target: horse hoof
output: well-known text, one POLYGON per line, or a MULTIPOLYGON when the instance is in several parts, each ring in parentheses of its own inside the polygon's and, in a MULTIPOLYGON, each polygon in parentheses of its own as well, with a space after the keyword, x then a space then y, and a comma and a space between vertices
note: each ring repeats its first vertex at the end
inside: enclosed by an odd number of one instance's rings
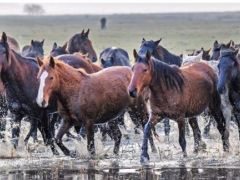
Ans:
POLYGON ((155 146, 153 149, 152 147, 152 153, 157 153, 157 150, 155 146))
POLYGON ((148 153, 147 156, 141 155, 140 162, 142 165, 148 164, 150 159, 148 153))
POLYGON ((186 158, 187 158, 187 153, 185 152, 183 152, 183 157, 186 158))
POLYGON ((205 142, 204 141, 200 141, 200 150, 206 150, 207 148, 207 146, 205 142))
POLYGON ((58 151, 56 150, 54 150, 53 153, 53 155, 59 156, 60 155, 58 151))
POLYGON ((71 151, 70 154, 71 159, 72 158, 76 158, 77 156, 77 155, 76 151, 71 151))

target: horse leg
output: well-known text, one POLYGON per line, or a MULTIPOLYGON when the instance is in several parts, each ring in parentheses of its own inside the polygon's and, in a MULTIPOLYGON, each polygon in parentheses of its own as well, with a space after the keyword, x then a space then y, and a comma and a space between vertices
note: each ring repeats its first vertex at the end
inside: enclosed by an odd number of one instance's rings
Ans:
POLYGON ((146 163, 148 162, 150 158, 149 159, 148 148, 148 140, 151 134, 151 128, 155 126, 158 121, 157 120, 159 119, 158 115, 156 115, 152 113, 149 118, 148 122, 145 124, 143 136, 142 149, 140 160, 141 163, 146 163))
MULTIPOLYGON (((30 129, 25 139, 24 140, 26 146, 30 137, 31 136, 32 136, 34 132, 38 131, 37 130, 38 124, 37 126, 37 121, 33 119, 30 118, 30 125, 31 123, 30 129)), ((34 141, 34 143, 37 138, 37 134, 35 133, 35 137, 33 137, 34 141)))
POLYGON ((223 145, 223 150, 225 151, 229 151, 229 132, 226 126, 226 121, 223 115, 223 113, 220 106, 220 98, 215 96, 213 100, 212 101, 209 105, 210 113, 214 118, 217 123, 217 128, 220 133, 222 137, 223 145))
POLYGON ((239 139, 240 141, 240 113, 236 111, 233 112, 235 113, 233 113, 236 120, 236 124, 238 125, 239 139))
POLYGON ((201 133, 200 129, 198 125, 197 118, 195 117, 193 118, 189 118, 189 123, 193 131, 194 141, 194 152, 197 153, 198 153, 199 149, 200 149, 200 145, 204 148, 206 148, 206 144, 201 140, 201 133), (199 143, 201 142, 202 144, 199 143))
POLYGON ((70 153, 69 149, 65 146, 64 145, 62 142, 62 138, 65 133, 67 133, 72 126, 69 122, 70 121, 64 120, 63 121, 57 133, 55 141, 56 143, 62 151, 65 154, 63 155, 69 156, 70 154, 70 153))
POLYGON ((165 136, 169 136, 170 130, 170 123, 168 118, 164 118, 163 124, 164 122, 164 128, 165 136))
POLYGON ((89 154, 90 152, 91 157, 95 157, 95 152, 94 137, 94 128, 93 124, 89 121, 87 121, 88 123, 86 124, 87 140, 87 147, 89 154))
POLYGON ((21 121, 23 117, 23 115, 16 113, 13 114, 14 116, 12 123, 12 143, 14 148, 16 149, 18 145, 19 137, 20 133, 20 129, 21 121))
POLYGON ((189 119, 185 118, 185 125, 186 135, 189 136, 190 136, 190 131, 188 123, 188 120, 189 119))
POLYGON ((185 157, 187 157, 186 146, 185 131, 185 122, 184 118, 181 118, 177 119, 177 120, 179 132, 179 143, 182 149, 183 155, 185 157))
POLYGON ((122 134, 118 125, 118 121, 116 120, 112 120, 114 121, 111 121, 107 124, 109 124, 109 128, 108 130, 115 142, 114 147, 114 151, 113 149, 114 154, 118 154, 119 152, 120 145, 122 136, 122 134))
POLYGON ((204 129, 204 135, 205 137, 209 137, 210 128, 213 121, 213 120, 214 119, 210 118, 207 124, 204 129))

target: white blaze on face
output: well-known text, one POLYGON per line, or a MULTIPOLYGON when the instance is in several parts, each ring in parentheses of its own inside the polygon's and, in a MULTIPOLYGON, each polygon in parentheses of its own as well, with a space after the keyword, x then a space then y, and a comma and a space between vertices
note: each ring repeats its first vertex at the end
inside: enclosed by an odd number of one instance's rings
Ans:
POLYGON ((36 98, 37 103, 41 108, 42 106, 42 105, 44 93, 43 90, 44 92, 45 81, 48 75, 48 72, 47 71, 43 71, 43 72, 40 77, 40 83, 38 91, 37 100, 36 98))

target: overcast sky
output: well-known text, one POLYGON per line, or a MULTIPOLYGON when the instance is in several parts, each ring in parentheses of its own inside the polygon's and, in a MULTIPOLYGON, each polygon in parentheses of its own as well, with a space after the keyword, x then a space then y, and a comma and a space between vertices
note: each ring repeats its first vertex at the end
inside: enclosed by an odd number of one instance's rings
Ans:
MULTIPOLYGON (((43 3, 45 4, 41 4, 45 10, 47 14, 53 15, 58 14, 56 15, 67 14, 103 14, 126 13, 156 13, 179 12, 212 12, 235 11, 240 11, 240 4, 217 4, 219 3, 211 4, 193 4, 189 3, 181 4, 174 3, 176 4, 138 4, 134 3, 130 4, 113 4, 109 3, 103 4, 98 4, 94 3, 88 4, 65 3, 57 4, 49 4, 43 3)), ((24 14, 23 9, 24 4, 15 4, 17 3, 11 4, 7 3, 3 4, 0 3, 0 15, 20 14, 24 14)))

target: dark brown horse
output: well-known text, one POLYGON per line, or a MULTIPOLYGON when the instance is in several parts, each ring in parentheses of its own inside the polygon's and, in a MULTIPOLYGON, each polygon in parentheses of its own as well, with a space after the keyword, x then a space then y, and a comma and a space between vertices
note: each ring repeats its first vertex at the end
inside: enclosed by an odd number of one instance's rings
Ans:
POLYGON ((229 48, 234 46, 234 42, 231 40, 230 39, 229 43, 225 44, 224 43, 220 43, 216 40, 213 44, 212 53, 210 60, 218 60, 220 56, 220 52, 221 48, 229 48))
POLYGON ((98 61, 97 60, 97 56, 95 51, 92 45, 92 43, 88 36, 90 31, 88 28, 87 32, 84 32, 84 30, 80 33, 76 34, 70 38, 69 42, 68 40, 68 45, 67 49, 70 54, 72 54, 76 52, 81 52, 83 54, 88 54, 88 57, 94 62, 98 61))
MULTIPOLYGON (((69 155, 70 153, 68 149, 63 145, 61 140, 64 134, 74 125, 82 126, 83 124, 86 128, 87 134, 88 151, 93 155, 95 154, 94 141, 94 130, 93 125, 95 124, 104 123, 117 118, 126 110, 126 108, 134 114, 138 120, 143 122, 147 116, 147 113, 145 103, 141 96, 135 100, 128 95, 127 88, 131 78, 132 72, 129 67, 112 67, 105 69, 93 74, 87 74, 81 70, 77 70, 62 62, 49 57, 50 58, 45 58, 43 62, 39 59, 38 60, 40 67, 38 77, 40 80, 40 84, 37 98, 37 102, 40 107, 48 107, 49 103, 49 100, 54 93, 57 97, 58 103, 58 112, 64 120, 61 127, 58 132, 56 138, 56 142, 60 148, 64 151, 65 155, 69 155)), ((115 146, 114 153, 118 153, 119 149, 119 146, 115 146)), ((119 138, 119 144, 121 139, 119 138)))
POLYGON ((223 147, 225 151, 229 149, 229 142, 228 140, 229 134, 225 126, 225 120, 220 108, 221 101, 216 88, 217 77, 212 68, 204 63, 193 63, 179 68, 176 66, 170 66, 163 62, 159 61, 152 57, 148 51, 145 57, 139 56, 135 49, 134 51, 135 63, 133 67, 133 74, 129 88, 129 94, 133 97, 139 96, 144 88, 150 88, 150 102, 151 112, 149 120, 145 127, 141 158, 141 162, 145 162, 149 160, 149 156, 147 152, 148 146, 148 138, 151 127, 154 127, 161 119, 161 117, 168 117, 177 121, 179 129, 179 142, 183 152, 184 156, 186 156, 185 124, 184 118, 189 118, 189 122, 193 130, 195 145, 195 151, 198 151, 201 138, 196 116, 203 112, 208 106, 212 115, 216 120, 218 124, 218 129, 222 137, 223 143, 223 147))
POLYGON ((43 56, 44 54, 43 44, 44 46, 44 40, 40 41, 31 40, 31 44, 29 45, 24 46, 22 50, 22 56, 26 57, 30 57, 35 58, 39 56, 43 56))
POLYGON ((191 54, 188 55, 195 56, 201 53, 202 52, 203 52, 202 57, 203 60, 209 61, 210 59, 210 54, 211 48, 207 50, 204 50, 203 46, 200 50, 196 50, 191 54))
MULTIPOLYGON (((58 154, 54 146, 52 139, 51 133, 48 128, 48 112, 51 112, 50 109, 39 108, 39 107, 35 101, 39 84, 37 80, 38 67, 37 63, 34 59, 30 58, 26 58, 15 52, 14 50, 10 49, 7 41, 7 37, 5 33, 3 33, 0 43, 0 71, 1 79, 5 88, 6 92, 6 96, 8 105, 8 108, 13 115, 12 123, 13 121, 14 125, 12 129, 12 137, 18 140, 20 131, 20 123, 23 117, 28 117, 32 125, 28 136, 35 128, 37 126, 42 134, 44 142, 50 145, 54 154, 58 154)), ((17 144, 17 140, 14 144, 16 146, 17 144)))
POLYGON ((10 48, 15 51, 18 52, 20 52, 20 48, 19 44, 16 39, 8 35, 7 38, 8 43, 10 48))
POLYGON ((68 54, 67 47, 67 43, 66 43, 62 46, 58 46, 56 42, 53 44, 53 45, 52 49, 50 53, 50 55, 54 57, 65 54, 68 54))

